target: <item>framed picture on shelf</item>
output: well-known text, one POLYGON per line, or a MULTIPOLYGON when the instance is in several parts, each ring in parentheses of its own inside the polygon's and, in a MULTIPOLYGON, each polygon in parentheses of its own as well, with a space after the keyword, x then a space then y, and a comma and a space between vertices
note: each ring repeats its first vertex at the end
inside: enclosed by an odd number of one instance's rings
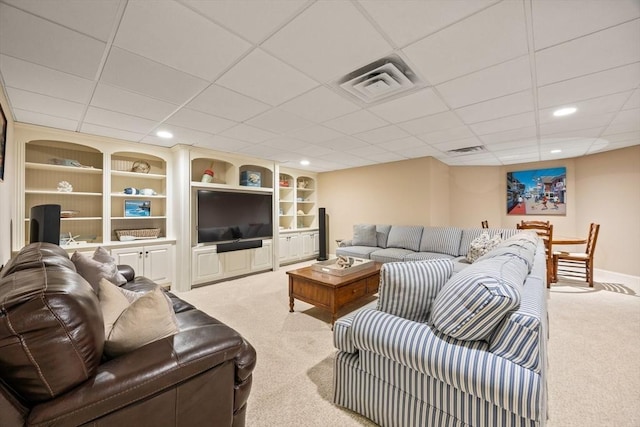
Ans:
POLYGON ((4 181, 5 159, 6 152, 7 126, 7 120, 1 105, 0 106, 0 182, 4 181))
POLYGON ((506 191, 507 215, 566 215, 567 207, 566 180, 566 167, 561 167, 553 168, 516 171, 507 173, 506 191))
POLYGON ((151 216, 151 200, 124 200, 124 217, 147 217, 151 216))

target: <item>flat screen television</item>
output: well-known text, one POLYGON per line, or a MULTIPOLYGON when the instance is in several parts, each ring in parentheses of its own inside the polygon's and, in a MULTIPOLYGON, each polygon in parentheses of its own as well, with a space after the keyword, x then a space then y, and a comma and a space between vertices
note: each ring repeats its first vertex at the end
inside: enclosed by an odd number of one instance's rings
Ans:
POLYGON ((197 237, 198 243, 219 243, 270 238, 273 234, 272 194, 234 192, 214 190, 197 190, 197 237))

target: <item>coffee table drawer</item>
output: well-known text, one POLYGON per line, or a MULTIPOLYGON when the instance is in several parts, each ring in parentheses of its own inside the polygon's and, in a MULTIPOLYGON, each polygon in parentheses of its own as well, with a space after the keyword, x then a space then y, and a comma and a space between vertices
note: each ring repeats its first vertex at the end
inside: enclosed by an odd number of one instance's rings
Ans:
POLYGON ((366 295, 367 288, 367 284, 366 280, 361 280, 350 284, 339 289, 336 294, 336 300, 339 305, 358 299, 366 295))

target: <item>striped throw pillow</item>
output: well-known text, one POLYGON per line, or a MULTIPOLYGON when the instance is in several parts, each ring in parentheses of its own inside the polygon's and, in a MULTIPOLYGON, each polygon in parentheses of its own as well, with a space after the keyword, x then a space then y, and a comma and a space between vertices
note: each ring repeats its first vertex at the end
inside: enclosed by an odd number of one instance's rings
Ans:
POLYGON ((442 287, 453 273, 453 263, 449 258, 423 261, 386 263, 381 267, 379 295, 377 310, 418 322, 426 322, 433 302, 442 287))

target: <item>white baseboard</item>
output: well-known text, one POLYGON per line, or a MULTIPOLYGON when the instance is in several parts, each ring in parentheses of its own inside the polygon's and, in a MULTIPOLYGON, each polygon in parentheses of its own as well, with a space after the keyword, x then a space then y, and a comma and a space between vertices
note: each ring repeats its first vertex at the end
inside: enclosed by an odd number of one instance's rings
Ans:
POLYGON ((625 274, 596 268, 594 271, 594 279, 599 282, 607 282, 618 283, 640 289, 640 276, 634 276, 625 274))

